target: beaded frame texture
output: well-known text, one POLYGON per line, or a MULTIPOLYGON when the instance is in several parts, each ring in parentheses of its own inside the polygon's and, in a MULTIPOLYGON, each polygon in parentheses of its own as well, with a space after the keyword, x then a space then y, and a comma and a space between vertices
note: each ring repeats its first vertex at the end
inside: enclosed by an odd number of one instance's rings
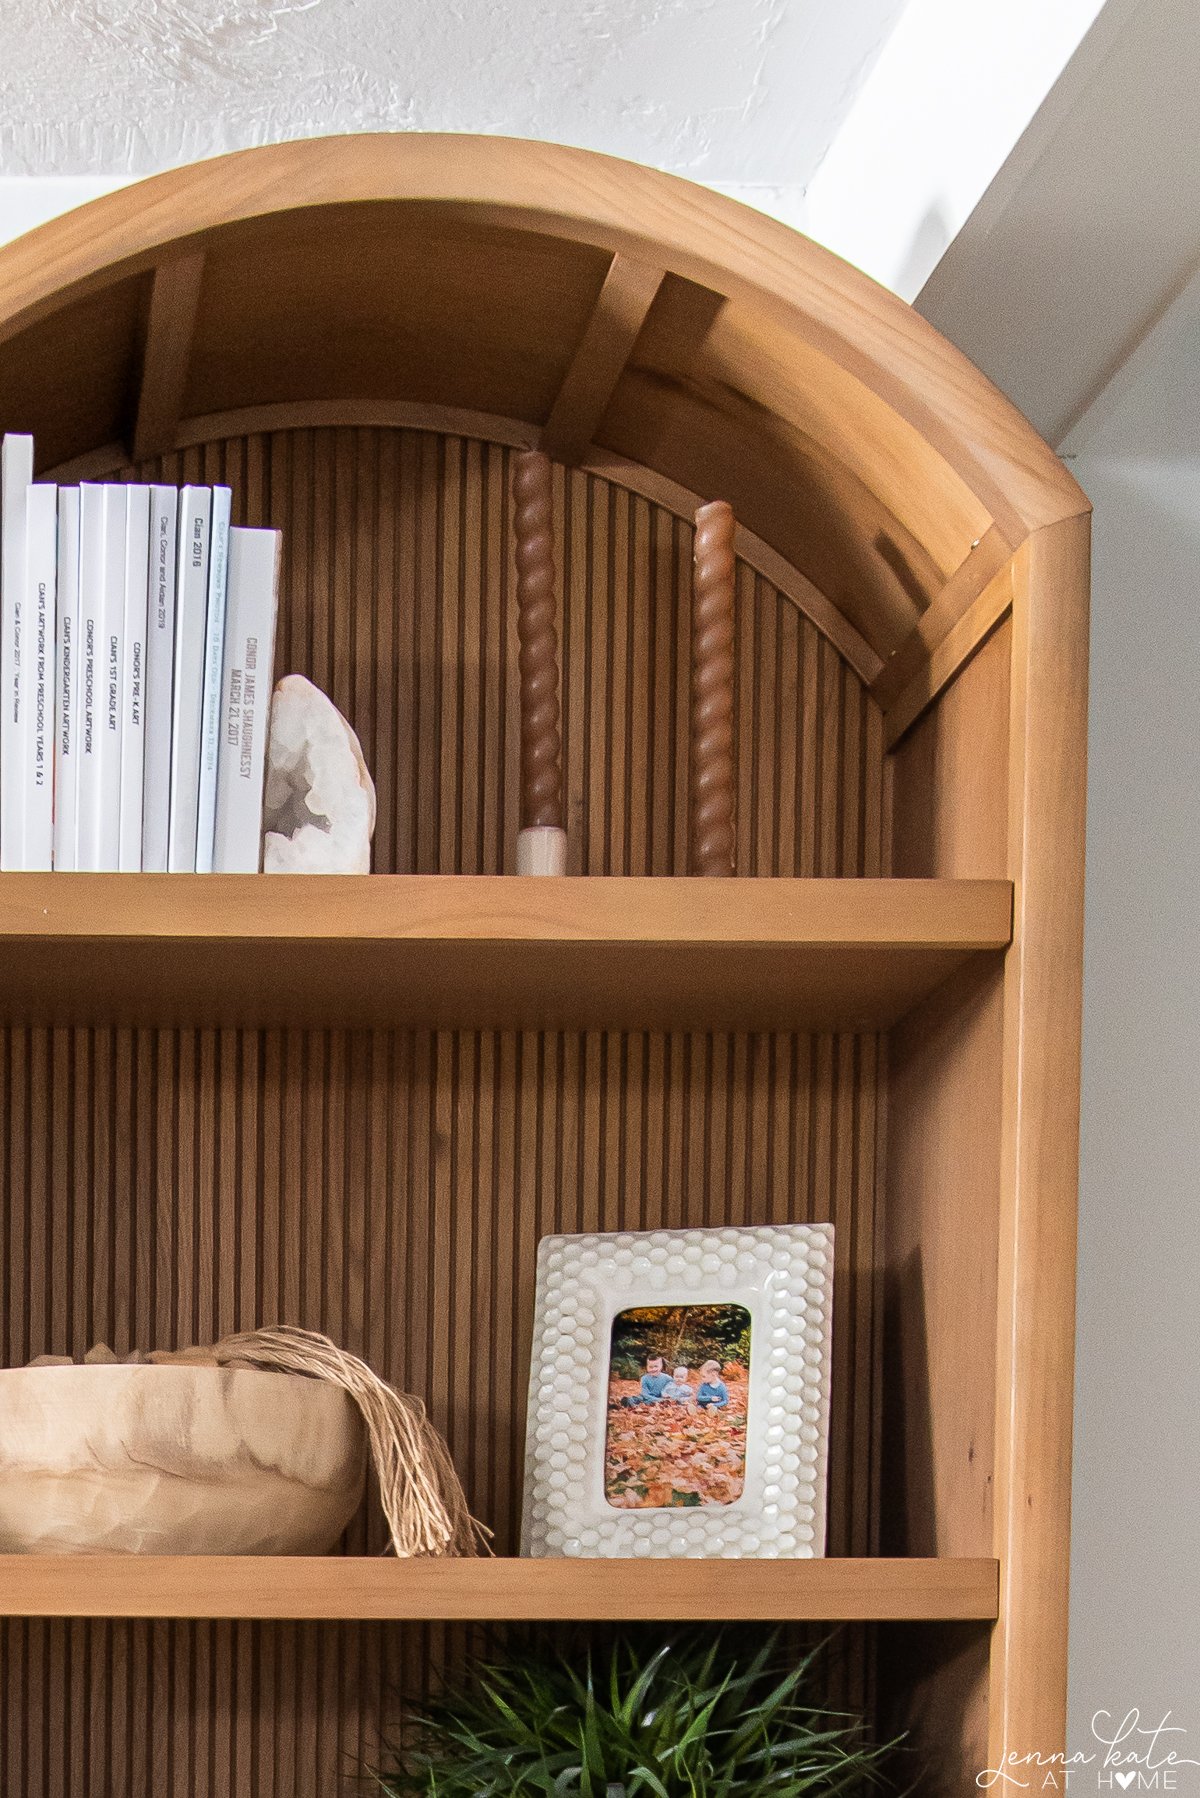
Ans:
POLYGON ((832 1334, 833 1226, 821 1224, 549 1236, 539 1244, 534 1343, 528 1410, 522 1552, 528 1556, 809 1558, 824 1555, 832 1334), (610 1347, 614 1317, 631 1307, 742 1304, 752 1316, 744 1492, 734 1502, 621 1510, 607 1500, 604 1489, 610 1347))

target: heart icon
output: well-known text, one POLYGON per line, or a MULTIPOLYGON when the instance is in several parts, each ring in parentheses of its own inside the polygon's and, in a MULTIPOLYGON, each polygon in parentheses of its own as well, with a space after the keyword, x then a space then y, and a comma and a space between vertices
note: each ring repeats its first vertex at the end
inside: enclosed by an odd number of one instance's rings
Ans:
POLYGON ((1123 1789, 1127 1790, 1132 1784, 1136 1775, 1134 1770, 1124 1773, 1115 1773, 1114 1776, 1118 1785, 1123 1789))

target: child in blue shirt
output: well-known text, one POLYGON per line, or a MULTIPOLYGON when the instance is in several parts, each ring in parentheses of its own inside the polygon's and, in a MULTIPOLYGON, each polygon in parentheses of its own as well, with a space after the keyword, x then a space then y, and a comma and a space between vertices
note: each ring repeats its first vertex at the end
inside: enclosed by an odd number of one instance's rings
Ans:
POLYGON ((624 1406, 631 1407, 648 1404, 656 1404, 663 1398, 672 1381, 665 1371, 663 1356, 650 1356, 647 1360, 645 1374, 641 1377, 639 1394, 625 1397, 621 1402, 624 1406))
POLYGON ((724 1408, 728 1405, 729 1397, 727 1386, 721 1377, 719 1364, 712 1359, 703 1364, 700 1370, 701 1382, 696 1396, 699 1407, 717 1409, 724 1408))

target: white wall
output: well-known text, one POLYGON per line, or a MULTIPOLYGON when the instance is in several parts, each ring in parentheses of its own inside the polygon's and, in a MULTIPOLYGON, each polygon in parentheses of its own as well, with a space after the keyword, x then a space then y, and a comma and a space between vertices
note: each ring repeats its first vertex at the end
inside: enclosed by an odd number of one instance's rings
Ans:
POLYGON ((97 0, 47 6, 43 0, 9 0, 0 17, 0 244, 127 180, 185 162, 270 141, 346 130, 462 130, 543 138, 625 156, 711 185, 788 222, 798 221, 805 184, 830 144, 908 0, 863 0, 832 8, 823 0, 600 0, 546 7, 537 0, 470 0, 442 8, 421 0, 224 0, 149 0, 133 6, 97 0))
POLYGON ((564 141, 623 155, 703 180, 802 187, 834 135, 907 0, 585 0, 505 0, 224 0, 4 0, 0 22, 0 166, 7 174, 148 173, 157 169, 257 143, 342 130, 470 130, 564 141))
MULTIPOLYGON (((803 230, 909 298, 919 290, 1098 13, 1140 0, 731 0, 590 0, 584 5, 467 0, 442 8, 421 0, 146 0, 78 0, 77 4, 8 0, 0 19, 0 170, 39 185, 48 177, 136 175, 248 145, 306 135, 355 130, 467 130, 544 138, 615 153, 713 185, 803 230)), ((0 241, 16 235, 29 211, 52 211, 50 190, 23 195, 0 180, 0 241)))
POLYGON ((958 0, 910 0, 805 192, 802 229, 906 299, 914 298, 953 241, 1101 10, 1104 0, 1006 0, 992 6, 958 0))
POLYGON ((67 211, 84 204, 126 184, 128 177, 52 177, 0 176, 0 245, 67 211))
POLYGON ((1200 7, 1195 0, 1108 0, 1102 13, 997 176, 916 299, 918 310, 973 358, 1056 448, 1097 399, 1200 264, 1200 136, 1195 103, 1200 87, 1200 7))
MULTIPOLYGON (((1200 1475, 1200 695, 1200 331, 1190 331, 1147 368, 1072 464, 1095 507, 1076 1429, 1072 1563, 1070 1738, 1074 1748, 1094 1749, 1090 1718, 1100 1708, 1122 1715, 1135 1706, 1152 1728, 1169 1709, 1190 1734, 1169 1745, 1200 1760, 1200 1559, 1195 1536, 1200 1475)), ((1200 1792, 1200 1766, 1180 1772, 1178 1790, 1200 1792)))

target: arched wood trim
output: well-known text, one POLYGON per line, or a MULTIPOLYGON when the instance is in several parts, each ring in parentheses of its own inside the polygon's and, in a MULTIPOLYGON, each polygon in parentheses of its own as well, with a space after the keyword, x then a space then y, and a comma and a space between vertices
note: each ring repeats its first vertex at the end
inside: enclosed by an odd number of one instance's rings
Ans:
POLYGON ((322 138, 268 146, 174 170, 101 199, 20 239, 0 255, 0 341, 113 278, 153 270, 167 245, 204 247, 205 235, 230 224, 321 205, 403 200, 468 209, 482 224, 569 239, 662 268, 745 304, 831 359, 916 430, 976 496, 1014 548, 1034 528, 1080 513, 1086 505, 1072 478, 1014 407, 924 320, 856 270, 764 215, 680 179, 611 158, 550 144, 463 135, 400 133, 322 138))
MULTIPOLYGON (((521 449, 535 446, 539 432, 521 421, 461 409, 409 402, 351 402, 332 400, 252 407, 181 420, 170 448, 183 449, 209 442, 256 433, 320 427, 406 428, 474 438, 521 449)), ((818 589, 760 538, 739 525, 735 541, 738 556, 781 591, 835 647, 867 687, 880 674, 883 662, 858 631, 818 589)), ((592 449, 577 465, 690 521, 703 498, 666 477, 623 458, 592 449)), ((66 482, 104 478, 131 460, 125 444, 111 443, 44 472, 44 479, 66 482)))

